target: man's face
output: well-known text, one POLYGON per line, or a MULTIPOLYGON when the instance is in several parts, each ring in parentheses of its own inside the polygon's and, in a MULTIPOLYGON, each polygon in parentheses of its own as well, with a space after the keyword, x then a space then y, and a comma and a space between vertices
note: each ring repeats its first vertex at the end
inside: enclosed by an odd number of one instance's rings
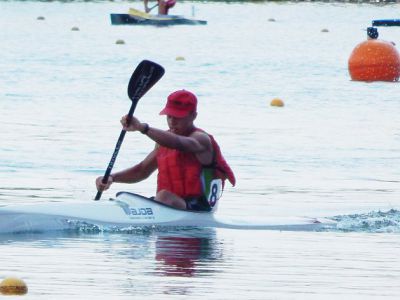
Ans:
POLYGON ((174 117, 169 115, 167 115, 167 120, 169 128, 172 132, 176 134, 183 135, 187 134, 188 131, 192 129, 193 125, 193 122, 197 113, 193 112, 188 115, 188 116, 181 118, 174 117))

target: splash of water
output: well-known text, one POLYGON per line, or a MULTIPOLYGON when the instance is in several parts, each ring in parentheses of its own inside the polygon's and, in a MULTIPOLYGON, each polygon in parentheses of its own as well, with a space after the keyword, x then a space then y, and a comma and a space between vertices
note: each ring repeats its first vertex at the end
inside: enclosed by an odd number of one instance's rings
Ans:
POLYGON ((376 233, 383 232, 400 233, 400 211, 398 210, 392 209, 386 212, 378 211, 374 211, 367 213, 361 214, 341 215, 333 217, 334 220, 338 222, 335 230, 345 232, 367 232, 376 233))

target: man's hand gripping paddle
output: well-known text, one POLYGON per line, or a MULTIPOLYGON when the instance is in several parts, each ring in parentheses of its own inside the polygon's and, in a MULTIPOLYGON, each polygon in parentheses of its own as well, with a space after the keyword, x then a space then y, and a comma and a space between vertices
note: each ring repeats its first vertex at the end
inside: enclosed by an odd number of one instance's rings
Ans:
MULTIPOLYGON (((147 60, 143 60, 136 68, 131 77, 128 86, 128 95, 132 102, 132 104, 128 113, 128 117, 133 116, 136 106, 140 98, 163 76, 165 71, 163 67, 153 62, 147 60)), ((103 184, 107 183, 118 154, 126 133, 126 130, 122 129, 114 150, 114 152, 102 180, 103 184)), ((103 191, 98 191, 94 200, 100 200, 103 191)))

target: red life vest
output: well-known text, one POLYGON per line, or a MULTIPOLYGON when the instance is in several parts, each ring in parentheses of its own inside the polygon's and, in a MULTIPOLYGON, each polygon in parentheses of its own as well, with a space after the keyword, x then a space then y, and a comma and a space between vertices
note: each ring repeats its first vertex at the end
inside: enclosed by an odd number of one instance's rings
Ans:
MULTIPOLYGON (((235 177, 231 169, 224 158, 218 145, 213 137, 209 135, 212 143, 214 155, 213 163, 209 166, 203 166, 198 160, 194 153, 186 152, 160 146, 157 153, 158 174, 157 185, 157 193, 161 190, 166 190, 184 198, 198 197, 204 194, 201 178, 203 168, 210 168, 214 169, 214 174, 215 178, 220 178, 224 182, 227 178, 234 187, 235 183, 235 177)), ((196 130, 204 132, 202 129, 194 129, 196 130)))

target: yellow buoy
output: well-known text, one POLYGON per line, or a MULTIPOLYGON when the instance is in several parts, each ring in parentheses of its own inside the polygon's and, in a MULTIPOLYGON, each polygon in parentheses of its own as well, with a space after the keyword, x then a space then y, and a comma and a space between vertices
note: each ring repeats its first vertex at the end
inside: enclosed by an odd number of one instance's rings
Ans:
POLYGON ((0 290, 1 294, 6 295, 22 295, 26 294, 28 290, 27 286, 23 280, 13 277, 8 277, 3 280, 0 284, 0 290))
POLYGON ((176 61, 183 61, 186 59, 182 56, 177 56, 176 59, 176 61))
POLYGON ((270 104, 271 106, 282 107, 284 106, 284 102, 279 98, 276 98, 272 99, 272 100, 270 104))

